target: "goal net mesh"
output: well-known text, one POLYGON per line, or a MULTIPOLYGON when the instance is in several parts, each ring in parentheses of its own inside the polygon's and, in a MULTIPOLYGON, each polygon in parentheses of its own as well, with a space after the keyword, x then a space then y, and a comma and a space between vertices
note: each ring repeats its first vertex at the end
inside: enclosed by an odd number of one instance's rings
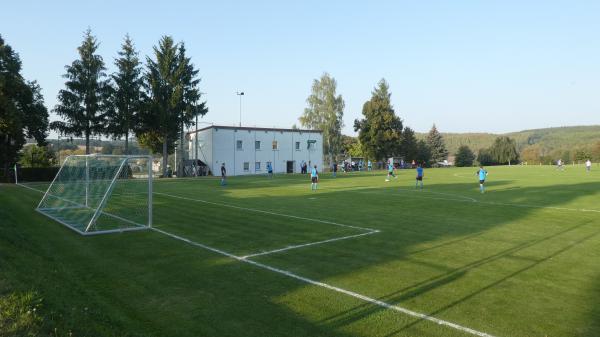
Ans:
POLYGON ((57 221, 82 234, 96 234, 149 228, 151 224, 152 210, 152 159, 148 156, 81 155, 81 156, 68 156, 37 207, 37 211, 57 221))

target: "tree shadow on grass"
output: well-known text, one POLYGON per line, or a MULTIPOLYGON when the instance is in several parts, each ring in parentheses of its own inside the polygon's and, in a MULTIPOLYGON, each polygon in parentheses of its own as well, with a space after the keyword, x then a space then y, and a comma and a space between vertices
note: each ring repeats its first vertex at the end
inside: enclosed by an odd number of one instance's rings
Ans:
MULTIPOLYGON (((387 285, 372 294, 365 294, 393 304, 401 305, 460 281, 476 270, 509 258, 517 258, 524 266, 501 269, 489 280, 424 313, 443 316, 446 312, 517 277, 595 238, 596 231, 589 232, 588 225, 598 214, 520 206, 529 188, 499 190, 503 186, 510 187, 511 181, 489 183, 489 190, 498 190, 482 196, 476 193, 476 184, 429 184, 426 188, 443 193, 461 191, 455 197, 416 192, 397 192, 398 187, 364 188, 358 191, 321 189, 311 200, 305 195, 280 195, 266 203, 264 198, 250 196, 240 199, 223 189, 199 190, 188 189, 180 192, 190 197, 222 199, 237 205, 381 229, 381 233, 355 240, 344 241, 267 256, 258 260, 324 282, 347 279, 349 283, 340 286, 362 293, 364 285, 353 283, 352 275, 395 262, 412 261, 436 272, 406 279, 403 286, 387 285), (456 246, 468 248, 491 238, 485 236, 489 231, 523 221, 531 221, 531 215, 551 212, 547 227, 538 224, 521 232, 513 227, 506 231, 518 234, 509 238, 498 237, 499 246, 484 250, 459 256, 451 264, 444 260, 447 253, 460 254, 460 249, 450 249, 456 246), (523 253, 530 249, 553 244, 564 237, 566 242, 533 257, 523 253), (441 261, 432 262, 414 257, 419 254, 437 254, 442 257, 441 261), (497 200, 516 205, 490 205, 497 200), (483 200, 475 203, 467 198, 483 200), (577 224, 569 224, 572 217, 577 224)), ((261 335, 267 321, 258 318, 261 313, 252 311, 253 303, 269 307, 261 296, 277 298, 304 286, 294 280, 281 281, 281 275, 274 274, 265 280, 264 273, 254 273, 252 266, 239 266, 235 263, 204 265, 189 264, 195 247, 175 248, 183 243, 173 242, 152 255, 162 261, 156 270, 156 277, 172 285, 160 295, 136 291, 135 295, 147 300, 166 299, 173 295, 173 287, 189 292, 196 291, 206 296, 228 298, 227 304, 245 307, 259 323, 252 329, 219 327, 215 331, 223 335, 244 331, 246 335, 261 335), (234 282, 241 277, 247 282, 234 282), (160 269, 171 266, 166 273, 160 269), (266 289, 263 294, 256 289, 266 289)), ((120 271, 127 270, 129 260, 137 260, 131 246, 114 246, 116 241, 133 244, 141 251, 144 245, 132 236, 92 238, 81 238, 73 234, 67 241, 82 250, 76 255, 79 262, 85 261, 91 266, 78 268, 73 276, 87 273, 96 274, 96 255, 109 248, 111 253, 104 257, 118 264, 106 276, 96 275, 108 282, 120 271)), ((384 309, 368 304, 355 306, 318 320, 303 319, 297 313, 277 305, 285 325, 307 325, 306 329, 290 335, 341 335, 341 329, 373 316, 384 309)), ((558 198, 545 200, 544 207, 557 207, 580 198, 582 189, 600 191, 600 182, 564 186, 535 187, 536 193, 549 194, 557 189, 565 190, 558 198)), ((527 312, 521 322, 471 322, 465 310, 463 325, 473 323, 501 336, 508 336, 508 331, 516 331, 521 335, 527 334, 527 312)), ((408 322, 400 327, 391 325, 385 335, 408 335, 417 322, 408 322)), ((134 284, 142 288, 157 289, 147 277, 132 275, 134 284)), ((164 237, 150 233, 138 235, 153 245, 163 245, 164 237)), ((189 213, 198 212, 198 219, 211 221, 197 204, 189 203, 189 213)), ((259 220, 266 215, 247 213, 247 224, 259 220)), ((147 261, 132 269, 141 274, 149 272, 147 261)), ((50 236, 67 230, 57 226, 43 232, 50 236)), ((179 307, 175 304, 166 310, 177 312, 195 305, 183 305, 179 307)), ((105 296, 125 295, 117 290, 103 289, 105 296)), ((199 320, 215 314, 207 311, 197 313, 199 320)), ((216 316, 226 315, 226 307, 215 308, 216 316)), ((205 252, 198 253, 198 258, 218 259, 205 252)), ((251 321, 242 319, 240 324, 252 327, 251 321)), ((268 308, 263 314, 273 313, 274 308, 268 308)), ((373 275, 372 283, 378 283, 377 275, 373 275)), ((599 333, 595 324, 591 335, 599 333)), ((244 311, 238 311, 235 317, 242 317, 244 311)), ((289 334, 282 329, 277 329, 281 335, 289 334)), ((77 263, 72 260, 67 263, 71 267, 77 263)), ((211 305, 205 302, 196 306, 211 305)), ((220 324, 210 320, 208 324, 220 324)), ((195 324, 188 326, 194 331, 195 324)), ((548 330, 549 335, 558 334, 548 330)), ((91 284, 94 290, 98 284, 91 284)))
MULTIPOLYGON (((425 208, 406 203, 406 199, 393 200, 394 188, 382 188, 363 191, 385 194, 382 206, 371 198, 360 199, 359 208, 347 208, 345 204, 351 205, 352 192, 319 192, 324 203, 310 206, 310 216, 322 218, 326 216, 332 220, 344 218, 336 209, 341 209, 346 218, 354 218, 349 223, 353 225, 368 223, 370 227, 381 229, 382 233, 353 243, 341 242, 325 246, 288 252, 282 256, 273 255, 260 260, 297 273, 322 280, 336 278, 396 260, 410 260, 412 255, 460 244, 469 245, 470 241, 479 238, 491 229, 520 221, 531 221, 530 216, 539 212, 552 214, 546 216, 561 218, 561 223, 552 223, 546 228, 540 224, 524 229, 524 233, 532 231, 532 237, 505 241, 510 247, 502 249, 494 248, 482 258, 476 259, 458 267, 439 266, 440 271, 436 276, 422 280, 382 296, 372 296, 389 303, 401 304, 443 286, 457 281, 473 270, 506 258, 518 260, 526 265, 520 268, 509 268, 499 271, 496 279, 471 290, 468 294, 427 313, 433 315, 438 315, 533 269, 555 257, 567 253, 573 248, 597 239, 597 230, 582 236, 589 228, 589 224, 599 217, 594 213, 581 213, 575 208, 559 209, 562 204, 591 194, 590 190, 600 191, 600 183, 588 183, 579 185, 553 186, 546 188, 534 187, 538 194, 562 188, 561 198, 555 200, 549 199, 542 205, 522 205, 522 194, 528 188, 498 190, 494 196, 486 195, 480 198, 487 203, 462 200, 445 200, 441 198, 427 202, 427 211, 423 212, 425 208), (559 240, 564 237, 569 241, 534 257, 518 255, 532 248, 540 249, 549 242, 559 240), (401 213, 415 208, 421 210, 398 219, 380 219, 373 212, 386 214, 393 207, 401 208, 401 213), (403 219, 418 218, 407 225, 403 219), (566 226, 573 217, 577 225, 566 226), (579 187, 585 187, 587 193, 581 194, 579 187), (496 197, 503 201, 494 205, 496 197), (433 242, 430 246, 422 247, 426 242, 433 242), (443 214, 433 214, 436 208, 443 214), (467 218, 475 218, 475 221, 463 221, 467 218), (431 220, 436 226, 427 225, 431 220), (401 248, 396 244, 401 241, 401 248)), ((321 320, 335 329, 370 316, 383 309, 369 303, 321 320)), ((307 211, 305 201, 295 197, 279 198, 281 204, 294 204, 297 211, 307 211)), ((455 190, 464 191, 472 188, 472 184, 444 184, 445 190, 455 190)), ((514 331, 514 323, 504 322, 498 332, 514 331)), ((406 327, 392 331, 390 335, 401 332, 417 323, 412 323, 406 327)), ((490 184, 490 189, 510 182, 490 184)), ((484 322, 483 326, 493 327, 495 322, 484 322)), ((409 195, 408 199, 419 199, 409 195)), ((542 332, 552 334, 553 330, 542 332)))

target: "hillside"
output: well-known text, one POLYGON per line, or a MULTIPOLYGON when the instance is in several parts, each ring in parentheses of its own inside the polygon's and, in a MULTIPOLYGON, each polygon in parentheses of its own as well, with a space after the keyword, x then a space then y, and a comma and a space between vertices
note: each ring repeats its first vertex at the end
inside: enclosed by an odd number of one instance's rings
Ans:
MULTIPOLYGON (((535 144, 542 152, 550 152, 559 151, 568 152, 578 148, 586 148, 596 143, 600 142, 600 125, 592 126, 577 126, 549 128, 528 130, 503 134, 481 133, 442 133, 448 149, 451 154, 454 154, 460 145, 468 145, 475 153, 480 149, 489 147, 493 142, 496 137, 503 135, 514 139, 517 143, 519 151, 535 144)), ((426 139, 427 133, 417 133, 417 138, 422 139, 426 139)))

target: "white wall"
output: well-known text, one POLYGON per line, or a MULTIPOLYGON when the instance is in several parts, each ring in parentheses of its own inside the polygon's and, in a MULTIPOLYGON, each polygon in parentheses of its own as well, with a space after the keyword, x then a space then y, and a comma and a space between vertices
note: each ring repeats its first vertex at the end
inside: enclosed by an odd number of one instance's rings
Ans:
MULTIPOLYGON (((256 129, 241 129, 221 128, 217 126, 198 132, 199 142, 205 145, 199 153, 198 159, 205 161, 209 166, 214 175, 220 175, 220 166, 225 161, 228 175, 265 174, 267 162, 271 162, 275 173, 287 173, 287 161, 293 161, 293 172, 300 173, 300 163, 303 161, 318 165, 319 172, 323 170, 322 135, 316 132, 285 131, 256 129), (308 139, 317 140, 312 150, 307 149, 308 139), (273 141, 277 141, 278 149, 273 151, 273 141), (260 141, 260 149, 255 149, 255 141, 260 141), (237 148, 237 141, 242 141, 242 149, 237 148), (256 162, 260 163, 260 168, 256 169, 256 162), (296 149, 296 142, 299 142, 299 150, 296 149), (247 171, 244 167, 247 162, 247 171)), ((190 144, 190 158, 194 157, 194 145, 190 144)), ((195 142, 193 134, 189 143, 195 142)))

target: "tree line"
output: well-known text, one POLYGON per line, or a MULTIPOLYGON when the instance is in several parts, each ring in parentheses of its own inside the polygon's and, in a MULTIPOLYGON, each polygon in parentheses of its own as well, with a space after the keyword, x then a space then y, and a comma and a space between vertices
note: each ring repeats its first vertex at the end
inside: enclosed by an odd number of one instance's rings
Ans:
MULTIPOLYGON (((348 157, 358 157, 375 161, 384 162, 393 157, 398 157, 409 163, 415 162, 427 166, 439 165, 448 159, 449 154, 443 137, 434 124, 424 139, 418 139, 413 129, 404 125, 402 120, 396 113, 391 101, 391 94, 388 82, 384 78, 379 81, 371 94, 371 98, 363 104, 362 111, 363 118, 354 120, 354 130, 359 133, 357 137, 342 135, 344 102, 342 96, 337 93, 337 82, 330 74, 324 73, 320 78, 313 81, 311 93, 307 99, 307 107, 299 119, 302 126, 323 131, 323 148, 326 159, 330 165, 348 157)), ((467 146, 461 146, 454 155, 456 166, 472 166, 476 161, 484 165, 510 164, 518 162, 519 156, 515 141, 508 137, 498 137, 490 148, 480 149, 477 155, 467 146)))
MULTIPOLYGON (((65 88, 58 93, 59 102, 53 111, 64 120, 52 122, 49 127, 65 135, 84 137, 86 141, 86 153, 89 153, 89 140, 92 135, 104 135, 116 139, 125 138, 125 154, 129 154, 128 139, 130 134, 134 134, 141 145, 163 155, 162 175, 166 175, 168 154, 173 153, 176 141, 179 140, 180 159, 183 160, 184 128, 193 125, 195 116, 203 116, 209 111, 205 102, 200 102, 201 96, 199 85, 198 71, 187 55, 184 42, 175 43, 171 36, 163 36, 153 48, 153 57, 147 56, 145 67, 140 60, 131 38, 127 35, 115 60, 116 72, 108 76, 102 56, 97 54, 99 42, 89 29, 85 33, 82 44, 78 48, 79 58, 65 67, 65 88)), ((182 170, 182 164, 177 169, 182 170)))
POLYGON ((376 161, 386 161, 392 157, 400 157, 407 161, 415 161, 429 166, 447 160, 448 154, 443 139, 434 124, 426 140, 417 140, 415 133, 410 127, 404 126, 401 118, 397 115, 391 102, 391 93, 389 89, 389 85, 385 79, 381 79, 372 92, 370 99, 363 104, 362 110, 363 118, 354 121, 354 130, 358 132, 358 138, 351 137, 342 135, 344 102, 343 97, 336 92, 337 86, 337 81, 326 72, 320 78, 313 81, 311 93, 307 99, 307 107, 299 119, 300 123, 303 127, 318 129, 323 131, 323 147, 326 158, 330 165, 345 157, 359 157, 376 161))
MULTIPOLYGON (((125 140, 125 154, 129 154, 129 135, 135 135, 141 145, 155 153, 163 153, 163 175, 166 175, 168 154, 173 154, 176 140, 183 145, 185 128, 193 125, 195 116, 203 116, 209 111, 205 102, 201 102, 198 71, 188 56, 183 42, 176 43, 171 36, 163 36, 153 48, 152 56, 147 56, 143 64, 131 38, 126 36, 114 62, 116 69, 114 73, 108 75, 103 57, 96 52, 100 44, 89 28, 85 33, 81 45, 77 48, 78 58, 65 67, 65 84, 58 94, 58 103, 52 111, 63 119, 50 123, 39 85, 35 82, 26 81, 21 74, 21 64, 18 54, 0 37, 0 142, 1 149, 0 162, 6 175, 10 165, 15 163, 27 138, 35 138, 40 146, 44 146, 48 130, 56 130, 62 136, 81 137, 85 138, 85 153, 90 154, 90 141, 95 135, 125 140)), ((178 146, 183 159, 183 146, 178 146)))

